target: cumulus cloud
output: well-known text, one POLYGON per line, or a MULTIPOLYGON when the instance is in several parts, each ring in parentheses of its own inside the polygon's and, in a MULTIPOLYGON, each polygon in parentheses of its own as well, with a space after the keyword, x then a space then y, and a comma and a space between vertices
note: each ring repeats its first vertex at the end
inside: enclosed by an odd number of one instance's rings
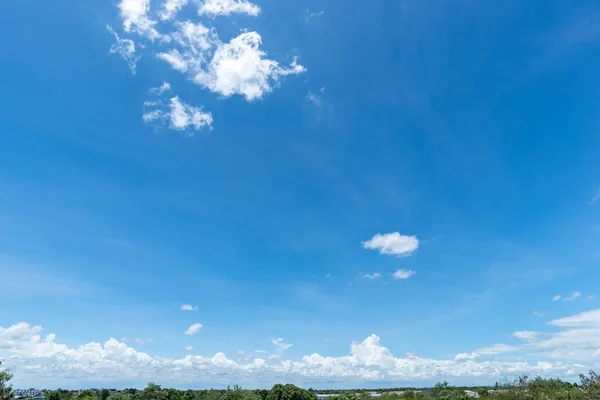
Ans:
POLYGON ((135 43, 129 39, 122 38, 113 30, 114 29, 107 24, 107 29, 115 38, 115 43, 111 47, 109 51, 110 54, 117 54, 125 60, 131 71, 135 75, 137 63, 140 58, 136 53, 135 43))
POLYGON ((371 274, 367 274, 363 275, 363 279, 364 278, 372 280, 377 279, 382 277, 382 274, 377 272, 371 274))
MULTIPOLYGON (((540 361, 533 363, 484 359, 479 361, 479 352, 460 354, 449 360, 424 358, 413 355, 405 358, 394 356, 389 349, 382 345, 378 336, 373 334, 362 341, 352 343, 348 355, 334 357, 321 355, 317 353, 305 356, 296 361, 273 359, 269 362, 259 357, 243 362, 230 360, 221 351, 210 357, 188 355, 181 359, 161 357, 137 351, 124 343, 112 338, 102 344, 93 342, 76 347, 71 347, 57 343, 54 335, 41 336, 42 327, 21 323, 5 328, 0 328, 0 348, 9 351, 4 364, 25 381, 35 378, 39 381, 66 384, 70 382, 127 381, 142 384, 149 381, 158 381, 167 384, 182 382, 204 382, 212 384, 227 384, 233 382, 262 381, 272 383, 279 381, 302 382, 330 382, 334 380, 350 384, 367 381, 431 381, 455 378, 471 379, 475 378, 496 379, 523 374, 568 377, 585 371, 588 367, 571 360, 567 362, 557 361, 540 361)), ((589 326, 590 320, 597 321, 596 314, 582 314, 555 322, 589 326)), ((281 338, 272 340, 276 347, 290 347, 281 338)), ((600 340, 597 324, 595 341, 600 340)), ((563 346, 577 345, 571 341, 563 346)), ((588 352, 588 360, 595 352, 588 352)))
POLYGON ((194 82, 218 94, 227 97, 237 94, 243 96, 249 101, 261 98, 265 94, 270 92, 281 76, 303 73, 306 69, 294 60, 289 67, 281 67, 278 62, 266 58, 266 53, 259 48, 262 43, 261 36, 256 32, 244 32, 227 43, 223 43, 218 46, 207 68, 197 71, 193 78, 194 82))
POLYGON ((416 274, 416 272, 412 270, 401 269, 397 269, 392 275, 393 278, 397 280, 404 280, 408 279, 416 274))
POLYGON ((119 12, 123 22, 123 27, 126 32, 134 32, 146 37, 151 40, 162 38, 155 28, 156 22, 149 17, 150 7, 150 0, 121 0, 118 5, 119 12))
POLYGON ((387 255, 406 256, 411 254, 418 249, 419 241, 416 236, 410 236, 402 235, 398 232, 383 234, 376 234, 369 241, 362 242, 363 248, 371 250, 378 250, 380 254, 387 255))
POLYGON ((234 13, 245 14, 252 16, 257 16, 260 12, 260 7, 246 0, 206 0, 202 1, 198 11, 199 15, 205 15, 213 17, 218 16, 226 16, 234 13))
MULTIPOLYGON (((168 103, 161 99, 154 101, 146 101, 144 104, 145 110, 142 117, 144 122, 149 123, 157 123, 164 124, 173 130, 184 131, 191 135, 195 131, 199 131, 205 128, 212 129, 213 118, 211 112, 205 112, 202 107, 196 107, 183 102, 177 95, 170 98, 168 103)), ((171 90, 169 83, 164 83, 161 87, 151 89, 151 92, 160 95, 171 90)))
POLYGON ((193 335, 199 332, 203 327, 204 326, 200 323, 194 323, 183 333, 186 335, 193 335))
POLYGON ((197 311, 198 309, 198 307, 197 306, 193 306, 190 304, 183 304, 180 308, 180 310, 187 311, 197 311))
POLYGON ((168 0, 163 4, 163 8, 160 14, 162 20, 169 20, 175 17, 175 16, 188 2, 188 0, 168 0))

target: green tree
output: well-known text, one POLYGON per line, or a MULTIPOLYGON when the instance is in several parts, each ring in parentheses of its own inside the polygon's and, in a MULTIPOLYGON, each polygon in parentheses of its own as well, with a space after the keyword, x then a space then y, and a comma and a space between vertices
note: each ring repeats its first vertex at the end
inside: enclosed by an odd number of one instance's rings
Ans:
POLYGON ((294 385, 290 384, 283 385, 279 384, 275 384, 271 389, 265 400, 317 400, 317 396, 312 392, 302 389, 294 385))
POLYGON ((9 383, 13 376, 7 369, 2 369, 1 364, 2 364, 0 360, 0 400, 10 400, 14 396, 14 392, 12 387, 9 383))
POLYGON ((77 400, 97 400, 96 396, 94 394, 91 390, 84 390, 77 396, 77 400))
POLYGON ((107 400, 109 398, 110 394, 109 390, 107 389, 102 389, 99 394, 99 396, 100 400, 107 400))
POLYGON ((586 400, 600 400, 600 376, 593 371, 589 371, 588 376, 580 373, 580 387, 584 394, 586 400))

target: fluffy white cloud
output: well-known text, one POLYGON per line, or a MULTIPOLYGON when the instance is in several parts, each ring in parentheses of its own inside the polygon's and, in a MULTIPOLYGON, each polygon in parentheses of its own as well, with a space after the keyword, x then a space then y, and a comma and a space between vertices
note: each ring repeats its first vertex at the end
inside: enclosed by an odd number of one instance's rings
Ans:
POLYGON ((197 306, 193 306, 190 304, 183 304, 180 308, 181 310, 186 311, 197 311, 198 309, 198 307, 197 306))
MULTIPOLYGON (((143 115, 144 122, 149 123, 160 122, 167 123, 169 128, 181 131, 187 131, 191 135, 190 130, 198 131, 204 128, 212 129, 213 118, 211 113, 203 111, 202 107, 195 107, 181 101, 178 96, 172 97, 167 105, 161 100, 145 102, 145 111, 143 115)), ((161 87, 151 89, 151 92, 160 95, 171 89, 169 83, 164 83, 161 87)))
POLYGON ((140 58, 136 53, 135 43, 129 39, 122 38, 113 30, 114 29, 107 24, 107 29, 115 38, 115 43, 111 47, 109 51, 110 54, 117 54, 121 56, 127 63, 132 73, 135 74, 136 70, 137 63, 140 58))
POLYGON ((273 84, 276 84, 281 76, 303 73, 306 69, 294 60, 289 67, 281 67, 278 62, 265 58, 266 54, 260 47, 262 40, 260 35, 255 32, 244 32, 227 43, 220 43, 206 69, 198 70, 193 77, 194 82, 214 92, 226 97, 238 94, 243 96, 249 101, 261 98, 272 90, 273 84))
POLYGON ((152 20, 148 15, 150 11, 150 0, 121 0, 118 6, 121 17, 123 21, 123 27, 126 32, 134 32, 153 40, 160 38, 162 37, 155 28, 156 21, 152 20))
MULTIPOLYGON (((260 381, 272 383, 277 381, 302 382, 328 381, 335 380, 348 383, 370 381, 435 380, 457 378, 475 378, 496 379, 523 374, 567 377, 586 371, 589 365, 581 365, 574 362, 540 361, 533 364, 492 359, 477 361, 479 352, 460 354, 450 360, 422 358, 414 355, 405 358, 394 356, 389 349, 381 345, 379 336, 371 335, 361 342, 352 343, 349 355, 334 357, 323 356, 316 353, 302 357, 299 361, 273 359, 269 362, 262 358, 255 358, 246 362, 239 362, 229 359, 222 353, 207 357, 189 355, 181 359, 173 359, 151 355, 138 351, 115 339, 110 339, 103 344, 89 343, 75 348, 56 343, 54 334, 42 339, 40 326, 20 323, 6 328, 0 328, 0 348, 8 352, 4 363, 23 381, 34 378, 41 382, 51 382, 55 385, 71 382, 100 381, 115 382, 124 380, 141 384, 150 381, 156 381, 166 384, 181 382, 204 382, 212 384, 228 384, 232 382, 253 382, 260 381)), ((568 317, 572 319, 555 320, 559 324, 589 324, 590 314, 568 317)), ((289 348, 282 338, 272 340, 275 347, 289 348)), ((588 360, 595 352, 589 352, 588 360)), ((600 340, 597 329, 596 340, 600 340)))
POLYGON ((378 272, 374 272, 376 273, 368 274, 363 275, 363 279, 364 278, 372 280, 377 279, 382 277, 382 274, 378 272))
POLYGON ((204 326, 200 323, 194 323, 183 333, 186 335, 193 335, 199 332, 203 327, 204 326))
POLYGON ((416 272, 412 270, 401 269, 397 269, 392 275, 393 278, 397 280, 404 280, 408 279, 414 275, 416 274, 416 272))
POLYGON ((366 249, 375 250, 379 250, 380 254, 389 255, 404 256, 409 255, 418 249, 419 241, 416 236, 410 236, 402 235, 398 232, 383 234, 376 234, 369 240, 362 243, 363 247, 366 249))
POLYGON ((162 20, 169 20, 173 18, 188 2, 188 0, 167 0, 163 5, 163 9, 160 14, 162 20))
POLYGON ((246 14, 252 16, 257 16, 260 12, 260 7, 246 0, 203 0, 198 11, 199 15, 206 15, 214 17, 217 16, 225 16, 234 13, 246 14))

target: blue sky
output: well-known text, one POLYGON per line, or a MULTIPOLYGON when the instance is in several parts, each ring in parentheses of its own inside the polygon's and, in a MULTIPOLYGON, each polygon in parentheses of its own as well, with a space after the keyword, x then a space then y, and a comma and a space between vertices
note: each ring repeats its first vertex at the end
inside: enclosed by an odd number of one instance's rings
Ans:
POLYGON ((141 386, 151 380, 176 387, 208 387, 239 383, 250 388, 285 381, 316 387, 375 386, 425 384, 445 379, 455 383, 492 382, 522 371, 570 379, 591 367, 600 368, 599 243, 600 235, 600 138, 600 7, 593 1, 506 2, 374 1, 360 5, 342 1, 169 1, 125 0, 86 2, 24 0, 6 4, 0 20, 11 38, 0 42, 2 85, 0 128, 0 322, 0 353, 20 386, 141 386), (196 322, 203 325, 194 335, 183 333, 196 322))

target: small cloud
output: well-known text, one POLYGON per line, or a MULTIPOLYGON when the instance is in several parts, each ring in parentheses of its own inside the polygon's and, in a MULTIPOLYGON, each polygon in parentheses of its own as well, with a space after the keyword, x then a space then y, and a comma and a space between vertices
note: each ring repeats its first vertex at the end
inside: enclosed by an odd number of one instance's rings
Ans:
POLYGON ((121 340, 121 342, 126 343, 128 342, 126 341, 128 341, 126 337, 122 337, 121 340))
POLYGON ((162 82, 164 83, 159 87, 151 88, 150 91, 158 95, 162 95, 164 92, 171 91, 171 87, 170 83, 166 82, 162 82))
POLYGON ((117 54, 125 60, 131 71, 135 76, 137 63, 139 61, 140 57, 136 55, 136 51, 135 44, 132 40, 118 37, 120 36, 115 32, 111 26, 107 25, 106 27, 109 32, 115 37, 115 42, 109 50, 109 54, 117 54))
MULTIPOLYGON (((143 115, 144 122, 148 123, 159 122, 166 123, 170 129, 182 131, 187 131, 191 137, 193 131, 198 131, 206 127, 212 129, 213 118, 211 112, 204 112, 202 107, 194 107, 180 100, 179 96, 175 96, 170 99, 168 106, 162 100, 154 101, 148 101, 144 103, 146 110, 143 115)), ((152 88, 150 92, 160 95, 171 89, 170 85, 166 81, 163 85, 157 88, 152 88)))
POLYGON ((574 292, 570 297, 566 297, 561 300, 564 302, 573 301, 582 296, 580 292, 574 292))
POLYGON ((561 295, 557 295, 553 297, 552 300, 553 301, 557 301, 561 300, 562 296, 561 295))
POLYGON ((160 14, 162 20, 169 20, 173 18, 188 2, 188 0, 166 0, 166 2, 164 3, 162 12, 160 14))
POLYGON ((189 352, 193 351, 194 347, 193 349, 193 346, 186 346, 185 349, 185 351, 189 352))
POLYGON ((505 344, 497 344, 477 350, 476 353, 483 355, 495 355, 509 352, 513 352, 519 350, 519 348, 518 347, 505 344))
POLYGON ((328 343, 334 343, 335 341, 334 339, 326 338, 323 340, 328 343))
POLYGON ((382 274, 376 272, 372 274, 367 274, 363 275, 363 279, 364 278, 372 280, 377 279, 382 277, 382 274))
POLYGON ((143 345, 150 343, 152 343, 155 341, 151 338, 144 339, 142 338, 137 338, 133 340, 133 343, 143 345))
POLYGON ((416 236, 410 236, 402 235, 398 232, 383 234, 376 234, 369 241, 362 242, 363 248, 371 250, 379 250, 380 254, 385 255, 407 256, 412 254, 416 250, 418 249, 419 241, 416 236))
POLYGON ((586 298, 589 300, 591 300, 595 298, 595 295, 590 295, 586 298))
POLYGON ((277 351, 282 352, 288 349, 294 345, 285 343, 283 338, 277 338, 272 340, 272 343, 276 346, 277 350, 277 351))
POLYGON ((204 326, 200 323, 194 323, 196 324, 192 324, 184 333, 186 335, 193 335, 199 332, 203 327, 204 326))
POLYGON ((262 354, 266 354, 268 352, 264 350, 255 350, 256 353, 262 354))
POLYGON ((547 313, 535 311, 531 314, 534 316, 540 318, 545 316, 546 314, 547 313))
POLYGON ((322 97, 322 93, 324 93, 325 89, 324 87, 320 89, 319 93, 314 93, 316 92, 309 91, 306 96, 307 100, 314 104, 315 106, 319 107, 323 106, 324 102, 322 97))
POLYGON ((199 15, 206 15, 211 17, 222 16, 226 16, 234 13, 245 14, 252 16, 257 16, 260 12, 260 7, 246 0, 204 0, 201 5, 198 11, 199 15))
POLYGON ((461 353, 457 354, 454 358, 454 360, 459 362, 463 361, 474 360, 479 357, 479 354, 478 354, 474 352, 470 353, 461 353))
POLYGON ((416 274, 416 272, 412 270, 401 269, 397 269, 392 275, 395 280, 404 280, 408 279, 416 274))
POLYGON ((512 334, 513 337, 524 340, 531 340, 535 339, 538 335, 539 334, 538 332, 530 331, 517 331, 512 334))
POLYGON ((198 310, 198 306, 193 306, 190 304, 183 304, 180 308, 180 310, 185 311, 196 311, 198 310))
POLYGON ((593 197, 589 203, 590 205, 593 204, 600 199, 600 188, 594 197, 593 197))
POLYGON ((305 23, 310 23, 311 19, 322 16, 324 15, 325 11, 322 11, 324 10, 314 12, 309 9, 305 10, 305 23))

